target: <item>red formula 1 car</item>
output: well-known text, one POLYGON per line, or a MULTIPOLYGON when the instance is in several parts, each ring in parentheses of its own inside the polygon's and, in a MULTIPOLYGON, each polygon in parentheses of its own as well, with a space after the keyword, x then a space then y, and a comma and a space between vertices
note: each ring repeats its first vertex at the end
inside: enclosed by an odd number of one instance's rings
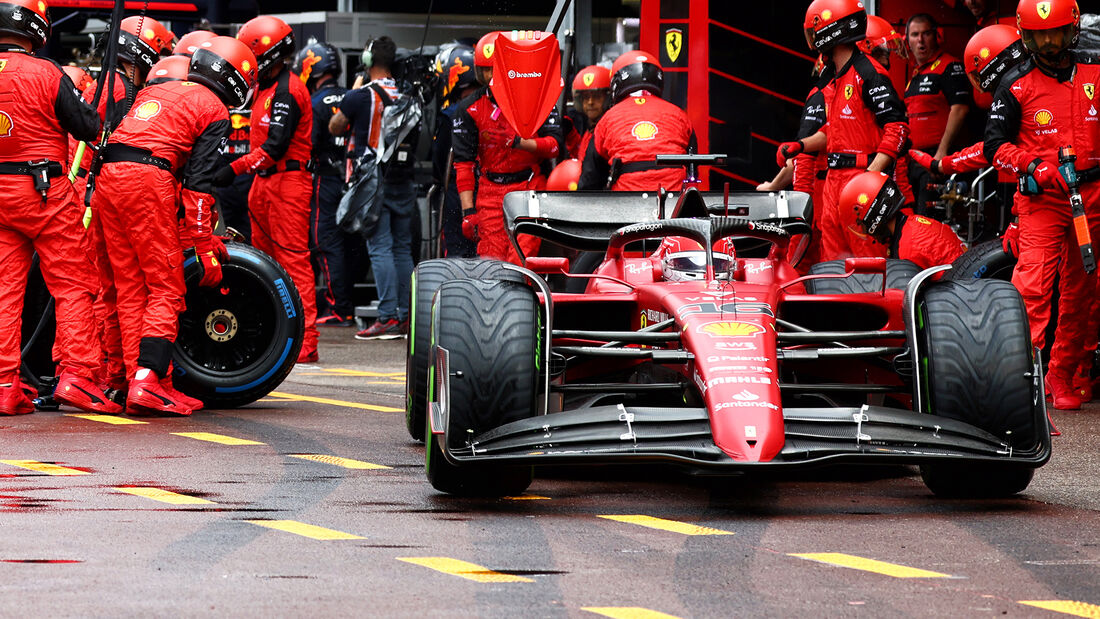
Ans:
POLYGON ((931 491, 943 496, 1003 496, 1021 492, 1051 455, 1040 362, 1031 347, 1024 305, 1012 285, 997 280, 937 281, 943 266, 919 272, 913 264, 876 258, 817 264, 803 277, 795 269, 808 238, 808 196, 800 193, 701 193, 689 187, 665 216, 664 195, 590 192, 518 192, 507 195, 504 206, 511 235, 533 234, 571 258, 528 258, 524 268, 492 261, 436 260, 420 263, 414 275, 408 362, 408 426, 413 436, 427 440, 427 476, 435 488, 448 493, 493 496, 519 493, 531 483, 533 465, 596 463, 667 462, 710 474, 859 462, 916 464, 931 491), (592 274, 569 273, 593 254, 601 258, 592 274))

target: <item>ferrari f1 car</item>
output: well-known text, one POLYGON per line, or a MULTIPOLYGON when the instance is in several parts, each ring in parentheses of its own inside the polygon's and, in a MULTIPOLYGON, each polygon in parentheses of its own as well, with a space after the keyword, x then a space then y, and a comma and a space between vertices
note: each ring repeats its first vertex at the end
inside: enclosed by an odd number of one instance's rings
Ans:
POLYGON ((495 496, 519 493, 531 483, 533 465, 666 462, 707 475, 845 463, 918 464, 924 482, 938 496, 1005 496, 1021 492, 1052 453, 1040 362, 1031 346, 1024 306, 1012 284, 996 280, 948 281, 938 275, 950 266, 919 271, 911 263, 875 258, 820 263, 801 276, 796 269, 809 237, 809 197, 800 193, 706 193, 687 188, 666 217, 663 194, 516 192, 504 198, 510 235, 532 234, 569 257, 526 259, 523 267, 493 261, 432 259, 417 266, 412 287, 413 322, 408 342, 407 421, 411 435, 426 440, 426 475, 437 490, 457 494, 495 496), (600 258, 593 273, 575 267, 593 253, 600 258))

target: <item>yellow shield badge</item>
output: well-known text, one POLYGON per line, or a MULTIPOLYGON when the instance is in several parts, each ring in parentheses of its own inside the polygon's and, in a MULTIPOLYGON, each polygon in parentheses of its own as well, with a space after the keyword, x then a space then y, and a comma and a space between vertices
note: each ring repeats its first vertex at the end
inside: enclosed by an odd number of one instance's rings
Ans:
POLYGON ((1095 83, 1084 83, 1083 88, 1084 92, 1088 98, 1088 99, 1093 100, 1095 93, 1095 83))
POLYGON ((846 85, 844 89, 844 93, 845 99, 851 99, 854 92, 854 89, 852 85, 846 85))
POLYGON ((682 49, 683 37, 682 29, 668 29, 665 34, 665 41, 666 51, 671 62, 676 62, 682 49))
POLYGON ((1051 10, 1051 2, 1047 1, 1039 2, 1036 6, 1036 10, 1041 19, 1046 19, 1049 17, 1051 10))

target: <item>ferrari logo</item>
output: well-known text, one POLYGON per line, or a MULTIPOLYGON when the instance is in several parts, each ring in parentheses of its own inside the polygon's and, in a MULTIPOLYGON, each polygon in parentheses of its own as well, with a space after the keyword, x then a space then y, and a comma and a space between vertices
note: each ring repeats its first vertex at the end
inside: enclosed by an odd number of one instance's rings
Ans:
POLYGON ((683 38, 682 30, 678 29, 669 29, 665 35, 665 41, 666 51, 671 62, 676 62, 680 53, 682 48, 683 38))
POLYGON ((749 337, 764 332, 763 328, 757 325, 741 322, 723 321, 721 322, 713 322, 705 324, 698 328, 697 332, 716 337, 749 337))
POLYGON ((156 116, 161 110, 161 104, 157 100, 152 100, 144 103, 135 110, 134 115, 138 120, 147 121, 156 116))
POLYGON ((491 59, 495 50, 495 43, 488 43, 483 46, 483 53, 486 59, 491 59))
POLYGON ((586 87, 590 87, 594 81, 595 75, 594 73, 586 73, 582 78, 582 82, 586 87))
POLYGON ((1040 18, 1045 20, 1049 17, 1051 10, 1051 2, 1047 1, 1037 3, 1036 8, 1037 12, 1040 18))
POLYGON ((642 121, 635 124, 631 129, 631 133, 638 141, 646 141, 654 139, 658 133, 658 127, 653 123, 649 121, 642 121))
POLYGON ((634 102, 638 105, 643 105, 647 102, 645 97, 636 97, 635 99, 634 97, 634 102))
POLYGON ((854 87, 851 85, 846 85, 844 89, 844 95, 846 99, 850 99, 854 93, 854 87))
POLYGON ((1 72, 6 68, 7 60, 0 60, 0 72, 1 72))
POLYGON ((1083 88, 1084 92, 1089 99, 1092 100, 1095 94, 1095 83, 1084 83, 1083 88))
POLYGON ((13 125, 13 121, 7 113, 0 111, 0 137, 6 137, 10 136, 13 125))

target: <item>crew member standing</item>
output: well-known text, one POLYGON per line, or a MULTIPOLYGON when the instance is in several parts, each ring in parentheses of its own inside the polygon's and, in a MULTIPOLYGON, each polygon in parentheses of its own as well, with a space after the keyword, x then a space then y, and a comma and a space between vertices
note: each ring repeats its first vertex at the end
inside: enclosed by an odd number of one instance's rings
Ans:
POLYGON ((474 48, 464 45, 457 45, 440 53, 436 68, 440 83, 442 106, 437 116, 431 151, 433 167, 433 181, 443 194, 441 207, 443 255, 447 257, 472 257, 476 255, 476 243, 462 233, 462 208, 453 171, 452 152, 452 128, 454 115, 458 108, 458 103, 476 90, 478 85, 474 69, 474 48))
POLYGON ((99 346, 92 314, 96 275, 82 248, 82 209, 77 205, 72 187, 63 174, 68 151, 66 132, 86 141, 94 139, 101 125, 94 109, 82 99, 69 78, 56 63, 30 54, 46 44, 50 27, 46 4, 40 0, 5 0, 0 3, 0 159, 0 195, 4 195, 5 205, 0 213, 0 324, 6 325, 0 331, 0 415, 28 414, 35 411, 20 382, 20 323, 25 288, 34 252, 39 256, 43 278, 56 302, 61 374, 54 399, 88 412, 120 413, 120 406, 108 400, 92 381, 99 368, 99 346))
POLYGON ((309 258, 309 222, 312 179, 307 167, 312 147, 312 103, 306 85, 292 74, 288 65, 295 56, 294 32, 286 22, 274 16, 259 16, 245 23, 238 32, 237 39, 248 45, 256 57, 259 90, 252 105, 250 132, 250 152, 218 171, 215 182, 225 187, 239 174, 252 172, 256 174, 248 200, 254 245, 277 260, 290 275, 301 296, 305 327, 304 338, 298 363, 318 361, 314 273, 309 258))
POLYGON ((839 194, 849 180, 865 170, 892 173, 894 164, 907 141, 909 130, 904 106, 883 68, 856 48, 856 43, 865 37, 867 15, 860 0, 815 0, 807 10, 804 25, 807 42, 812 49, 825 55, 826 63, 822 78, 826 97, 827 123, 825 127, 828 170, 820 213, 822 220, 821 259, 830 260, 853 256, 884 256, 887 248, 861 234, 852 213, 838 209, 839 194))
POLYGON ((646 52, 632 51, 622 55, 614 62, 611 72, 610 94, 612 107, 603 115, 584 154, 579 189, 609 189, 623 191, 656 191, 662 188, 679 192, 686 173, 681 167, 657 168, 654 157, 659 154, 685 154, 695 149, 695 135, 686 113, 677 106, 663 99, 663 70, 655 58, 646 52))
POLYGON ((579 159, 583 156, 592 137, 598 122, 607 110, 610 93, 610 72, 606 67, 591 65, 578 72, 572 83, 573 108, 581 113, 583 119, 579 118, 573 122, 573 131, 566 136, 566 142, 570 158, 579 159))
POLYGON ((1073 376, 1081 365, 1088 346, 1096 346, 1096 323, 1091 311, 1095 298, 1095 274, 1085 274, 1072 219, 1065 180, 1059 171, 1059 148, 1072 146, 1076 154, 1076 168, 1094 241, 1100 237, 1100 120, 1096 88, 1100 83, 1100 65, 1084 61, 1073 54, 1079 33, 1080 13, 1075 0, 1021 0, 1016 10, 1021 37, 1032 58, 1004 80, 995 93, 985 137, 985 157, 997 167, 1024 177, 1022 183, 1037 185, 1041 192, 1020 191, 1016 204, 1019 217, 1019 259, 1012 277, 1026 304, 1033 345, 1043 349, 1055 274, 1062 275, 1059 321, 1046 378, 1047 390, 1058 409, 1078 409, 1082 401, 1072 388, 1073 376), (1066 261, 1066 267, 1059 269, 1060 261, 1066 261))
MULTIPOLYGON (((504 195, 510 192, 544 188, 546 180, 540 167, 543 161, 556 159, 566 149, 557 113, 553 111, 533 138, 521 138, 503 116, 489 88, 492 77, 492 56, 497 36, 509 36, 502 33, 493 32, 482 37, 475 49, 475 73, 483 86, 461 102, 454 118, 452 136, 456 181, 464 217, 464 229, 476 228, 479 256, 519 263, 519 258, 507 236, 502 208, 504 195), (475 168, 479 168, 480 176, 475 176, 475 168)), ((518 239, 522 252, 528 257, 538 250, 538 238, 526 235, 518 239)))
MULTIPOLYGON (((939 160, 959 146, 958 140, 971 104, 970 85, 961 62, 941 50, 941 33, 937 21, 930 15, 922 13, 910 17, 907 26, 908 42, 915 65, 905 92, 905 103, 908 115, 912 148, 932 155, 939 160)), ((908 173, 910 182, 916 193, 916 213, 926 214, 928 202, 936 200, 937 194, 926 187, 932 179, 927 170, 909 160, 908 173)))

